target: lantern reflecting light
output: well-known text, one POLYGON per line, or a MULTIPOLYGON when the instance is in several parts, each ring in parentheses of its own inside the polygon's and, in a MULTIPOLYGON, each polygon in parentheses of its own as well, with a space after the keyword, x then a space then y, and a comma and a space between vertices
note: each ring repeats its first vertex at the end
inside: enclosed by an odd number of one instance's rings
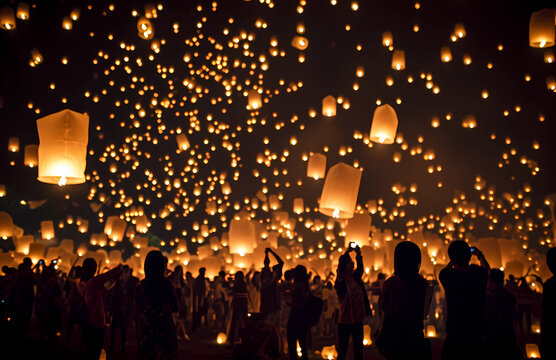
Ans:
POLYGON ((340 162, 330 168, 326 177, 320 199, 319 210, 322 214, 335 218, 347 219, 353 217, 359 189, 362 172, 361 171, 344 163, 340 162))
POLYGON ((370 134, 370 140, 376 143, 387 144, 393 144, 395 140, 398 124, 398 119, 395 111, 392 106, 385 104, 376 108, 373 116, 370 134))

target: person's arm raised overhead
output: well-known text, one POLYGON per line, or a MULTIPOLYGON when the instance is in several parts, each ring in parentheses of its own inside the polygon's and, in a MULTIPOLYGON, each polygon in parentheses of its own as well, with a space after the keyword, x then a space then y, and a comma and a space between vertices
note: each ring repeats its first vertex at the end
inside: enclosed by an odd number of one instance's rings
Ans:
POLYGON ((363 258, 362 260, 361 250, 359 246, 356 246, 354 250, 356 253, 356 266, 357 266, 353 276, 355 277, 353 278, 361 278, 363 275, 364 271, 363 258))
POLYGON ((487 261, 483 253, 476 247, 471 247, 471 254, 477 256, 478 259, 481 267, 487 270, 490 270, 490 266, 487 261))

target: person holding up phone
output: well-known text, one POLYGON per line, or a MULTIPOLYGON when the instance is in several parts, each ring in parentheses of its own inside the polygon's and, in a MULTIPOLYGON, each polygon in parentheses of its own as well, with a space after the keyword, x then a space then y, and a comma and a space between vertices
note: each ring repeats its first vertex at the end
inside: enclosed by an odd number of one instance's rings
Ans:
POLYGON ((464 241, 459 240, 451 243, 448 249, 448 253, 450 260, 449 264, 440 272, 439 277, 446 294, 447 308, 446 337, 442 354, 442 359, 456 360, 461 359, 484 359, 486 354, 485 331, 485 300, 487 283, 490 266, 481 251, 475 247, 471 247, 464 241), (481 266, 469 265, 472 256, 476 256, 481 266))

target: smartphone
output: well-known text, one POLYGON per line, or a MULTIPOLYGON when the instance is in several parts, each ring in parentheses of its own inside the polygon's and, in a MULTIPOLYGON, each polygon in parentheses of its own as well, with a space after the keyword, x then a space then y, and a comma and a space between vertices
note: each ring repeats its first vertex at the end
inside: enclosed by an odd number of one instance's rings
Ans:
POLYGON ((350 248, 355 249, 357 246, 358 245, 354 242, 350 242, 349 245, 350 248))
POLYGON ((56 259, 54 260, 52 260, 53 265, 54 264, 57 264, 58 262, 58 260, 56 259))
POLYGON ((471 254, 474 254, 475 253, 475 249, 476 248, 472 247, 470 249, 471 254))

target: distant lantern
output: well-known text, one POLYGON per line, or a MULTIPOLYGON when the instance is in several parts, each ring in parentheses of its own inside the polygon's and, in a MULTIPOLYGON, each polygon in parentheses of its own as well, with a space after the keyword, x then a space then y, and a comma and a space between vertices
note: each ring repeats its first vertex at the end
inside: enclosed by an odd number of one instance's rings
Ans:
POLYGON ((369 236, 371 229, 371 224, 372 218, 367 214, 355 214, 348 222, 345 229, 345 247, 351 242, 355 243, 361 247, 368 245, 369 240, 369 236))
POLYGON ((537 359, 541 357, 540 354, 539 348, 538 348, 537 344, 529 343, 525 346, 526 355, 528 359, 537 359))
POLYGON ((15 29, 16 25, 15 15, 13 9, 9 7, 5 7, 1 9, 0 10, 0 27, 3 29, 7 30, 11 30, 15 29))
POLYGON ((389 46, 393 45, 393 36, 391 32, 387 31, 388 32, 384 32, 382 38, 382 42, 383 46, 389 47, 389 46))
POLYGON ((88 132, 89 120, 88 115, 79 113, 66 109, 37 120, 37 125, 39 136, 39 161, 38 180, 42 182, 61 185, 70 184, 79 184, 85 182, 85 176, 88 136, 88 132))
POLYGON ((454 28, 454 35, 458 37, 458 38, 462 38, 466 36, 466 31, 465 27, 463 23, 457 23, 454 28))
POLYGON ((219 333, 216 340, 218 344, 225 344, 227 341, 227 337, 226 333, 219 333))
POLYGON ((45 220, 40 223, 41 231, 41 235, 42 239, 46 240, 50 240, 54 238, 55 234, 53 221, 49 220, 45 220))
POLYGON ((395 140, 398 124, 398 120, 397 115, 393 107, 387 104, 376 107, 372 121, 370 133, 370 140, 376 143, 387 144, 393 144, 395 140))
POLYGON ((176 137, 177 145, 178 143, 178 148, 181 150, 187 150, 190 146, 189 140, 185 134, 178 134, 176 137))
POLYGON ((258 109, 262 107, 262 101, 261 94, 255 90, 251 89, 253 90, 249 90, 248 95, 248 103, 249 109, 253 110, 258 109))
POLYGON ((340 162, 330 168, 326 177, 320 199, 319 212, 330 217, 346 219, 353 217, 354 212, 357 200, 361 177, 361 171, 344 163, 340 162))
POLYGON ((326 169, 326 165, 327 157, 324 155, 319 153, 315 153, 311 155, 308 161, 307 172, 307 176, 313 178, 317 180, 325 177, 326 169))
POLYGON ((6 189, 5 184, 0 184, 0 197, 4 197, 6 194, 6 189))
POLYGON ((433 338, 437 336, 436 330, 435 326, 431 324, 432 325, 427 325, 425 333, 425 336, 428 338, 433 338))
POLYGON ((296 36, 292 39, 291 46, 299 50, 303 50, 307 49, 309 42, 309 41, 306 37, 302 36, 296 36))
POLYGON ((86 233, 88 230, 89 221, 84 219, 83 219, 79 225, 78 226, 78 231, 81 233, 86 233))
POLYGON ((106 221, 105 225, 104 232, 109 238, 115 241, 119 241, 123 240, 126 231, 127 223, 125 220, 121 219, 117 216, 109 216, 106 221))
POLYGON ((327 95, 322 101, 322 113, 323 115, 328 117, 332 117, 336 115, 336 99, 331 95, 327 95))
POLYGON ((441 61, 446 63, 452 61, 452 55, 451 51, 449 47, 446 46, 441 48, 441 61))
POLYGON ((135 222, 136 227, 136 231, 139 233, 145 233, 148 231, 148 227, 150 226, 148 219, 145 215, 142 215, 135 218, 136 224, 135 222))
POLYGON ((17 137, 10 137, 8 141, 8 148, 10 152, 19 152, 20 144, 19 138, 17 137))
POLYGON ((38 145, 30 144, 32 145, 26 145, 24 149, 24 165, 32 168, 37 166, 38 164, 38 145))
POLYGON ((37 65, 43 62, 43 57, 39 50, 37 49, 33 49, 30 51, 31 55, 31 59, 34 64, 37 65))
POLYGON ((544 9, 533 13, 531 16, 529 26, 529 43, 531 47, 542 48, 551 47, 555 45, 556 32, 555 27, 555 19, 554 10, 550 9, 544 9))
POLYGON ((75 8, 71 11, 70 16, 73 21, 77 21, 79 19, 80 15, 80 10, 79 8, 75 8))
POLYGON ((29 18, 29 7, 28 3, 22 2, 20 2, 17 7, 16 13, 18 18, 22 20, 28 20, 29 18))
POLYGON ((555 60, 555 56, 553 51, 551 50, 546 50, 544 54, 544 62, 547 63, 553 63, 555 60))
POLYGON ((73 27, 73 23, 70 17, 64 17, 62 21, 62 28, 66 30, 71 30, 73 27))
POLYGON ((364 332, 363 339, 363 344, 364 346, 368 346, 372 345, 371 331, 371 327, 367 324, 365 324, 363 328, 364 332))
POLYGON ((546 85, 548 89, 552 91, 556 91, 556 78, 552 76, 551 76, 546 79, 546 85))
POLYGON ((6 239, 9 237, 13 236, 14 232, 14 226, 13 221, 11 217, 8 213, 4 212, 0 212, 0 237, 4 239, 6 239))
POLYGON ((338 353, 334 344, 330 346, 325 346, 322 348, 321 355, 322 359, 329 360, 334 360, 338 357, 338 353))
POLYGON ((229 250, 231 254, 238 254, 241 256, 253 253, 256 244, 255 225, 250 220, 240 219, 233 219, 230 224, 229 237, 228 244, 229 242, 229 250))
POLYGON ((401 50, 395 50, 393 53, 392 57, 391 68, 397 70, 401 70, 405 69, 405 52, 401 50))
POLYGON ((304 212, 304 203, 303 198, 295 198, 293 204, 293 212, 297 214, 302 214, 300 213, 304 212))
POLYGON ((34 241, 34 239, 33 235, 25 235, 18 239, 15 243, 15 251, 23 254, 28 255, 30 246, 34 241))

